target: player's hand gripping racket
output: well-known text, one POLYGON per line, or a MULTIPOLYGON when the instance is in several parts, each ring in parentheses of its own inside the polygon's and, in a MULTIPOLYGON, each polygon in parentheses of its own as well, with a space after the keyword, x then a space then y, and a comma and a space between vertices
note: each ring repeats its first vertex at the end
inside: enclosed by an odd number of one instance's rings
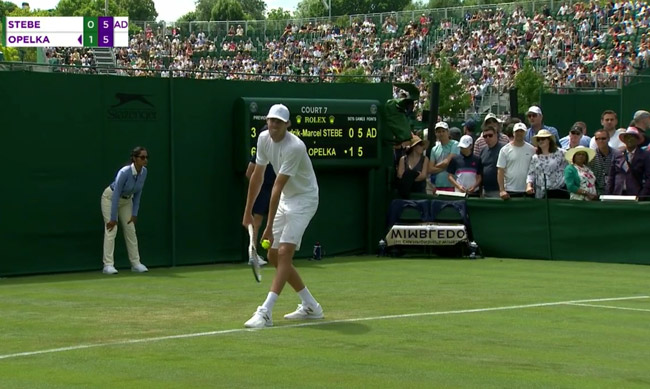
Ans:
POLYGON ((250 240, 248 251, 249 256, 249 260, 252 265, 251 266, 255 279, 258 283, 261 282, 261 269, 257 254, 253 226, 249 223, 248 229, 250 240))

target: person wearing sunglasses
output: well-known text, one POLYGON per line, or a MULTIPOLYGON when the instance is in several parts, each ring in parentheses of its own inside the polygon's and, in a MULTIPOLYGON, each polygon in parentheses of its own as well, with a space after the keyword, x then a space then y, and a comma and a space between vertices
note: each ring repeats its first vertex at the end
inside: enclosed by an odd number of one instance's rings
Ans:
POLYGON ((620 155, 620 151, 610 146, 609 132, 603 128, 595 132, 593 139, 597 146, 595 157, 589 162, 589 166, 595 175, 597 194, 600 195, 606 194, 607 183, 612 162, 619 153, 620 155))
POLYGON ((103 274, 118 274, 114 264, 114 249, 117 232, 117 222, 120 221, 122 227, 132 271, 139 273, 148 272, 147 267, 140 262, 137 237, 135 228, 143 187, 147 177, 148 151, 143 147, 137 147, 132 150, 130 158, 130 164, 123 167, 118 171, 114 180, 104 191, 101 197, 101 209, 105 225, 104 232, 103 257, 103 274))
POLYGON ((527 110, 526 116, 529 122, 530 126, 527 130, 524 141, 531 143, 533 138, 540 130, 544 129, 550 132, 555 138, 555 143, 560 145, 560 140, 558 131, 555 127, 549 126, 543 124, 543 115, 541 109, 537 106, 532 106, 527 110))

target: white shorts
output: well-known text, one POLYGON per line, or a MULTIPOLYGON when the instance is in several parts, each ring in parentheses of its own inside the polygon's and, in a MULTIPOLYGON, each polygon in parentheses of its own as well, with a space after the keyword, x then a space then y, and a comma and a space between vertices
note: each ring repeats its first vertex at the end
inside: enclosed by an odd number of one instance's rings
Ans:
POLYGON ((296 245, 296 250, 300 249, 302 237, 308 225, 315 214, 318 207, 318 197, 306 197, 298 196, 287 200, 281 198, 279 204, 277 212, 274 219, 273 230, 273 243, 272 248, 277 249, 279 248, 280 243, 290 243, 296 245))

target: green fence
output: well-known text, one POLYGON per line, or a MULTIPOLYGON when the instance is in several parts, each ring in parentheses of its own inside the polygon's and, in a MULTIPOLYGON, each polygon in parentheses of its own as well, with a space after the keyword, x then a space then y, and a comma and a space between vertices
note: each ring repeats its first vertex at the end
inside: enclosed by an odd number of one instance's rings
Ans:
POLYGON ((476 240, 486 255, 502 257, 580 261, 608 262, 650 264, 650 258, 647 253, 647 236, 644 226, 650 216, 650 203, 610 203, 557 200, 513 199, 506 202, 498 200, 468 199, 468 204, 473 228, 476 240))
MULTIPOLYGON (((236 100, 242 97, 373 99, 385 101, 392 96, 390 84, 319 84, 279 83, 215 81, 12 72, 0 72, 0 94, 4 97, 0 106, 3 174, 3 189, 0 193, 0 245, 3 249, 0 265, 0 275, 8 275, 100 269, 101 265, 103 231, 99 197, 119 168, 128 162, 128 153, 135 145, 143 145, 150 151, 149 176, 143 194, 138 225, 138 234, 143 262, 149 267, 239 261, 244 255, 245 230, 240 226, 247 184, 240 167, 233 166, 233 108, 236 100)), ((314 241, 321 241, 328 255, 369 250, 370 236, 378 236, 379 231, 368 229, 370 203, 384 200, 386 173, 380 168, 346 168, 342 166, 316 170, 322 194, 319 211, 305 236, 299 256, 309 256, 314 241)), ((128 266, 121 231, 116 246, 116 266, 128 266)))

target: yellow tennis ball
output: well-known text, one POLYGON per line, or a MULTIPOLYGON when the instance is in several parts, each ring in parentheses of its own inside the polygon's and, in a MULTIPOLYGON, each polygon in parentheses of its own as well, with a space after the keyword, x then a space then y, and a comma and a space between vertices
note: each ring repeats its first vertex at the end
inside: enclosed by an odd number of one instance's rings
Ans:
POLYGON ((271 246, 271 242, 269 240, 265 239, 261 242, 261 246, 265 249, 268 250, 271 246))

